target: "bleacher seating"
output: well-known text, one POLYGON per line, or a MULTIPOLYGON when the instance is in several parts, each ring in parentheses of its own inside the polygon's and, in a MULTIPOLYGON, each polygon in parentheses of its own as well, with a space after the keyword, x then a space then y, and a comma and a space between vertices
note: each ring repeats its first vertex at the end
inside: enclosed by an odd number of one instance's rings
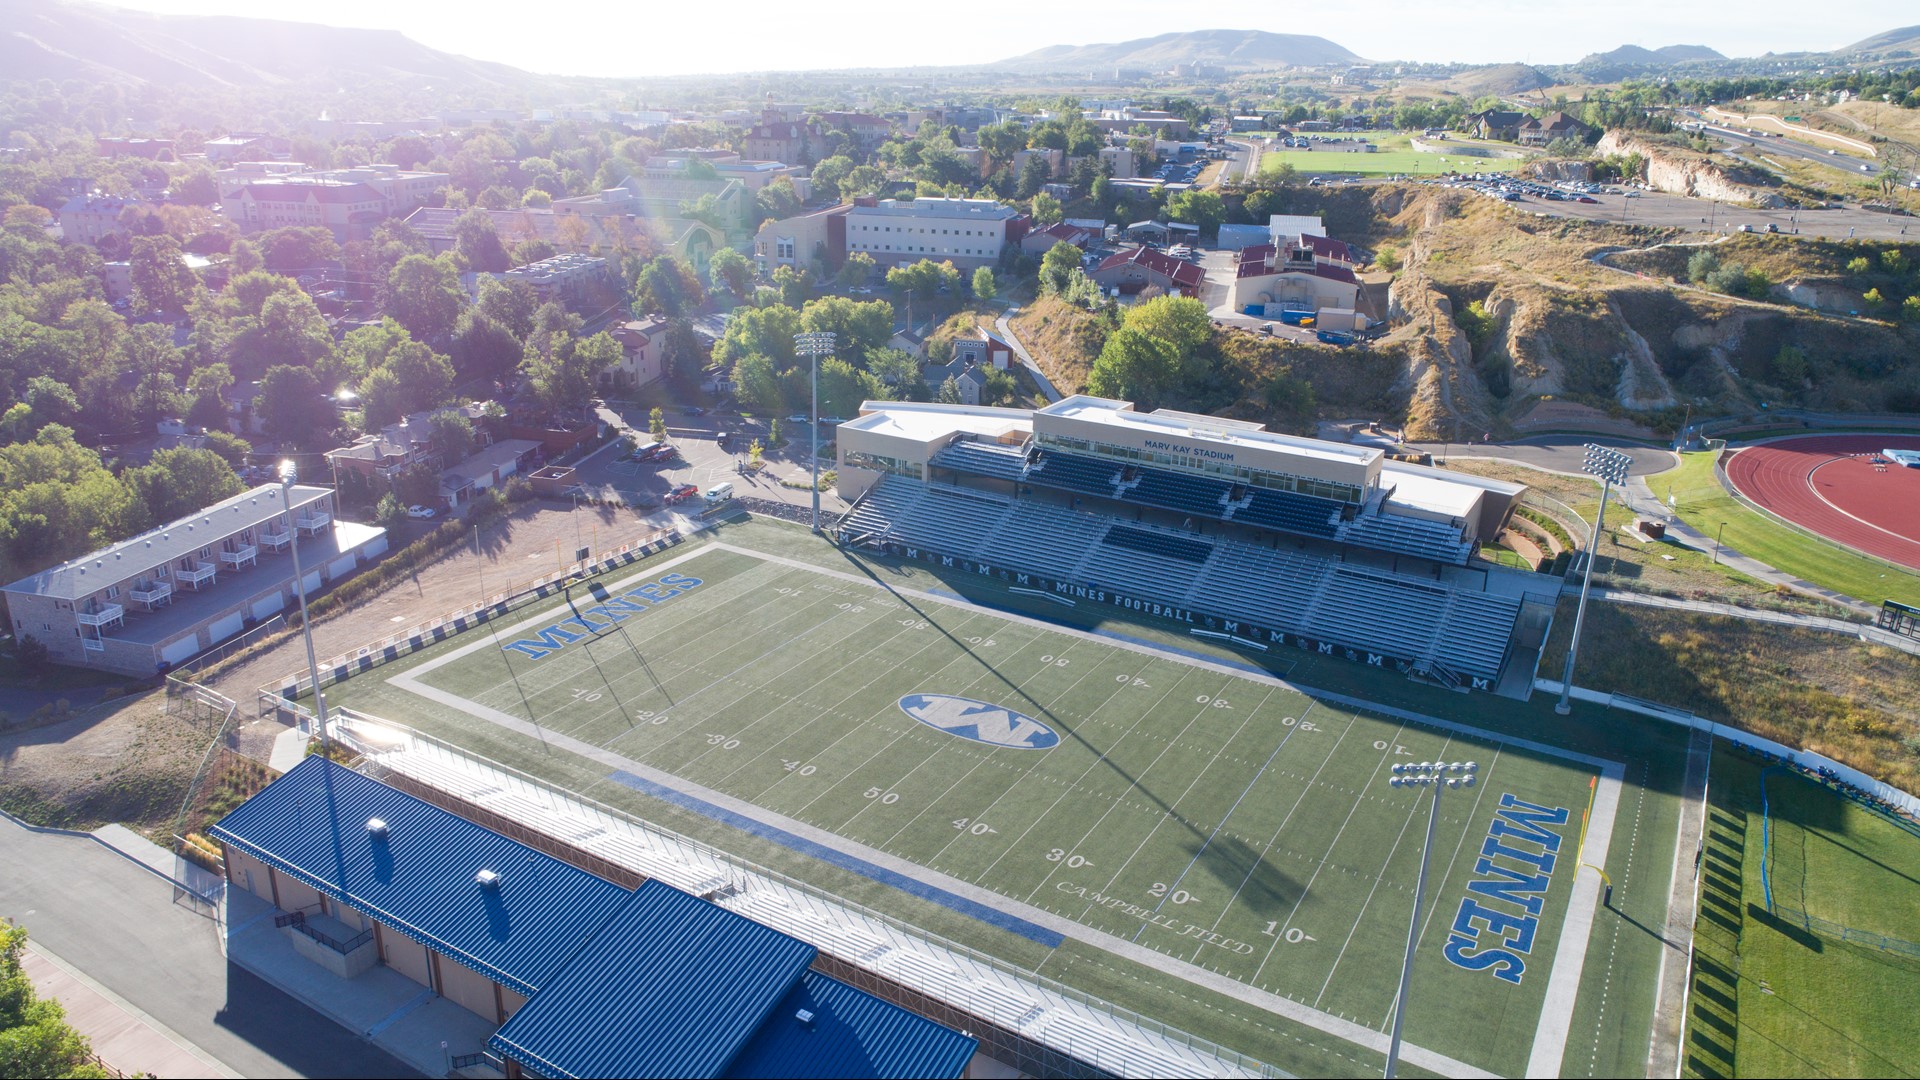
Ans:
POLYGON ((1342 542, 1464 566, 1473 547, 1461 539, 1461 529, 1448 523, 1390 513, 1364 513, 1351 521, 1343 523, 1336 532, 1336 538, 1342 542))
POLYGON ((1029 468, 1027 478, 1029 482, 1062 489, 1084 492, 1110 498, 1114 497, 1121 470, 1119 465, 1112 462, 1050 450, 1043 452, 1039 460, 1029 468))
POLYGON ((1121 522, 1053 503, 888 477, 876 483, 845 518, 840 533, 845 542, 894 542, 1153 600, 1358 649, 1383 653, 1462 676, 1497 677, 1521 606, 1515 598, 1460 590, 1428 578, 1339 562, 1326 556, 1121 522))
POLYGON ((961 439, 936 452, 930 459, 931 465, 976 475, 1015 481, 1024 480, 1027 470, 1026 456, 1023 447, 966 439, 961 439))
POLYGON ((1226 496, 1230 493, 1231 485, 1223 481, 1151 468, 1136 468, 1136 482, 1122 489, 1122 497, 1127 500, 1215 519, 1222 518, 1226 509, 1226 496))
POLYGON ((1231 521, 1279 529, 1311 536, 1330 538, 1335 535, 1337 519, 1342 504, 1332 500, 1260 488, 1249 488, 1246 504, 1233 510, 1230 516, 1231 521))

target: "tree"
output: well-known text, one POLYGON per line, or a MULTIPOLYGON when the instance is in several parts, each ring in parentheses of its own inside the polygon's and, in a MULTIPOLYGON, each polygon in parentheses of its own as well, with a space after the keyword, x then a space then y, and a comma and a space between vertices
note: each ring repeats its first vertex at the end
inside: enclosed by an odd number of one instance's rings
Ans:
POLYGON ((1178 373, 1178 362, 1170 347, 1140 331, 1124 327, 1109 336, 1088 376, 1088 392, 1095 395, 1133 401, 1143 409, 1156 407, 1165 393, 1174 383, 1178 373))
POLYGON ((837 280, 842 286, 851 287, 865 284, 871 280, 877 267, 876 261, 865 252, 854 252, 847 257, 837 275, 837 280))
POLYGON ((811 183, 816 193, 825 197, 837 200, 841 199, 841 184, 855 167, 855 161, 844 155, 835 155, 824 158, 815 164, 811 173, 811 183))
POLYGON ((444 409, 431 414, 429 421, 431 443, 442 456, 443 461, 450 465, 465 460, 473 451, 476 441, 476 436, 473 422, 462 412, 455 409, 444 409))
POLYGON ((1128 310, 1123 325, 1167 344, 1173 356, 1184 368, 1212 338, 1213 324, 1205 304, 1200 300, 1177 296, 1161 296, 1137 304, 1128 310))
POLYGON ((216 454, 231 467, 237 468, 243 465, 253 449, 252 444, 247 440, 224 430, 209 430, 204 437, 205 448, 216 454))
POLYGON ((850 170, 840 184, 840 197, 845 200, 860 196, 877 194, 886 183, 886 175, 883 170, 869 165, 861 165, 850 170))
POLYGON ((739 357, 732 365, 732 378, 739 401, 756 409, 777 412, 784 406, 783 395, 771 358, 762 353, 750 353, 739 357))
POLYGON ((464 300, 456 268, 444 257, 436 259, 421 255, 409 255, 402 259, 389 275, 387 311, 417 339, 432 341, 448 335, 454 328, 464 300))
POLYGON ((801 332, 830 332, 836 334, 835 349, 841 355, 860 356, 872 349, 885 346, 893 334, 894 313, 891 305, 884 300, 858 301, 843 297, 829 296, 807 303, 801 314, 801 332))
POLYGON ((10 1077, 79 1078, 104 1078, 108 1073, 94 1061, 91 1042, 66 1022, 64 1010, 58 1001, 40 999, 20 960, 28 938, 26 929, 0 923, 0 1074, 10 1077))
POLYGON ((782 303, 796 309, 802 307, 812 295, 812 276, 810 271, 803 269, 798 270, 789 266, 779 266, 773 271, 772 280, 782 303))
POLYGON ((599 374, 620 361, 620 344, 604 332, 582 340, 567 335, 549 355, 531 350, 520 368, 531 384, 535 396, 544 404, 558 410, 583 408, 592 399, 599 374))
POLYGON ((963 397, 957 379, 953 376, 949 376, 941 382, 934 395, 934 401, 943 404, 963 404, 963 397))
POLYGON ((360 380, 357 391, 361 412, 361 428, 369 434, 378 432, 390 425, 398 423, 406 414, 403 398, 404 394, 399 377, 393 370, 383 366, 373 370, 360 380))
POLYGON ((289 276, 314 273, 328 263, 340 258, 341 251, 328 228, 313 227, 289 227, 273 230, 261 236, 259 242, 266 269, 274 273, 289 276))
POLYGON ((401 394, 400 401, 404 415, 433 408, 445 402, 454 380, 454 370, 445 356, 416 341, 407 341, 396 347, 387 358, 384 369, 392 372, 398 382, 401 394))
POLYGON ((791 367, 795 361, 793 337, 802 329, 802 317, 799 311, 784 305, 775 305, 770 307, 741 309, 730 319, 725 332, 713 350, 713 360, 724 365, 736 365, 741 358, 752 355, 766 357, 779 371, 791 367))
POLYGON ((289 365, 277 365, 268 369, 261 381, 261 390, 256 407, 267 432, 278 440, 302 447, 312 444, 316 436, 332 428, 331 407, 323 395, 321 384, 309 368, 289 365))
POLYGON ((642 268, 635 281, 633 310, 637 315, 658 314, 674 317, 690 313, 704 302, 705 295, 694 268, 675 256, 663 254, 652 259, 642 268))
POLYGON ((129 489, 102 465, 98 452, 78 444, 71 428, 51 423, 35 433, 31 441, 0 447, 0 572, 12 580, 82 554, 137 531, 139 516, 129 489))
POLYGON ((1052 176, 1050 164, 1043 155, 1035 154, 1028 157, 1020 168, 1016 191, 1017 198, 1031 199, 1040 194, 1043 186, 1050 181, 1052 176))
POLYGON ((1051 247, 1043 258, 1039 273, 1039 281, 1047 293, 1060 294, 1066 291, 1074 273, 1082 267, 1083 252, 1077 246, 1066 241, 1060 241, 1051 247))
POLYGON ((523 281, 490 277, 480 278, 477 305, 479 311, 495 324, 509 332, 518 340, 523 340, 532 329, 533 317, 540 304, 538 297, 530 285, 523 281))
POLYGON ((1785 388, 1798 388, 1807 377, 1809 370, 1808 359, 1803 350, 1791 345, 1783 345, 1773 359, 1771 366, 1775 377, 1785 388))
POLYGON ((1064 217, 1064 210, 1060 201, 1053 196, 1044 192, 1040 192, 1032 197, 1030 214, 1036 227, 1044 227, 1059 223, 1064 217))
POLYGON ((514 264, 497 233, 491 218, 485 210, 473 208, 455 221, 452 231, 455 241, 455 254, 468 270, 485 272, 502 272, 511 268, 514 264))
POLYGON ((997 283, 992 269, 983 265, 975 270, 971 282, 971 291, 976 299, 983 302, 993 300, 997 293, 997 283))
POLYGON ((649 433, 656 440, 664 440, 667 435, 667 428, 663 408, 656 406, 649 411, 649 433))
POLYGON ((121 478, 132 491, 143 518, 139 528, 153 528, 179 519, 241 492, 243 485, 230 463, 213 449, 177 447, 155 451, 150 464, 127 469, 121 478))
MULTIPOLYGON (((896 348, 883 348, 869 351, 865 358, 867 371, 877 383, 875 398, 889 400, 922 400, 925 394, 920 363, 910 354, 896 348)), ((842 416, 852 415, 847 413, 836 413, 842 416)))
POLYGON ((791 180, 782 176, 769 183, 754 196, 759 213, 765 218, 782 219, 793 216, 799 212, 803 204, 791 180))
POLYGON ((449 346, 449 358, 459 378, 498 382, 512 373, 523 355, 523 344, 507 329, 478 310, 470 310, 462 313, 449 346))
POLYGON ((720 249, 714 253, 709 263, 709 277, 715 289, 724 288, 738 300, 747 302, 753 296, 755 270, 752 261, 739 251, 729 247, 720 249))
POLYGON ((199 290, 199 281, 184 261, 179 244, 170 236, 136 237, 132 242, 129 260, 129 274, 133 288, 133 305, 139 313, 179 314, 186 311, 199 290))
POLYGON ((1224 201, 1218 193, 1196 189, 1190 189, 1176 194, 1167 201, 1167 210, 1172 219, 1197 226, 1202 234, 1214 234, 1226 217, 1226 209, 1224 201))
POLYGON ((986 371, 981 400, 984 405, 1003 405, 1013 401, 1018 392, 1016 379, 1008 372, 994 367, 986 371))

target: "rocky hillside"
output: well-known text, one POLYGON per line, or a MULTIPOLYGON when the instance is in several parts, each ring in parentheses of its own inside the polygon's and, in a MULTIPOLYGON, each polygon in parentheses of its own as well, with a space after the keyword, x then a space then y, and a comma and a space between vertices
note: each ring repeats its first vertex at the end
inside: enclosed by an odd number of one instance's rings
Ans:
POLYGON ((1113 43, 1050 46, 997 63, 994 67, 1021 70, 1080 71, 1125 69, 1163 72, 1179 64, 1200 63, 1235 70, 1257 70, 1353 63, 1362 59, 1342 46, 1319 36, 1269 33, 1264 31, 1216 29, 1171 33, 1113 43))

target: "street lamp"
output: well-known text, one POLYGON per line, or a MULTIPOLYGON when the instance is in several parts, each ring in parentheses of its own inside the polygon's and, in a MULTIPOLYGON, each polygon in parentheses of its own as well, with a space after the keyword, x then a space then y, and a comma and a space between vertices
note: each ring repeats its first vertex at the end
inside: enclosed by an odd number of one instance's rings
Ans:
POLYGON ((1583 471, 1603 480, 1603 491, 1586 556, 1582 587, 1563 677, 1562 694, 1555 707, 1556 714, 1565 715, 1570 713, 1571 684, 1590 586, 1593 565, 1603 527, 1604 513, 1612 486, 1625 482, 1632 460, 1630 455, 1622 451, 1588 442, 1583 471))
POLYGON ((832 332, 810 332, 795 335, 794 339, 797 353, 812 357, 810 426, 811 436, 812 520, 811 531, 818 536, 820 530, 819 463, 818 459, 819 441, 818 380, 820 356, 832 356, 836 343, 836 335, 832 332))
POLYGON ((299 604, 302 634, 315 696, 315 711, 323 756, 330 756, 330 744, 327 728, 327 714, 312 636, 304 582, 298 551, 298 524, 295 518, 292 497, 293 486, 298 478, 297 467, 291 459, 283 459, 279 466, 283 495, 283 503, 288 518, 290 545, 294 574, 294 585, 299 604))
POLYGON ((1425 891, 1429 857, 1436 827, 1441 788, 1471 788, 1476 782, 1477 762, 1430 762, 1394 764, 1388 782, 1391 787, 1430 787, 1433 793, 1425 842, 1422 851, 1406 948, 1400 977, 1384 1076, 1390 1080, 1396 1075, 1409 987, 1410 974, 1421 923, 1421 900, 1425 891))

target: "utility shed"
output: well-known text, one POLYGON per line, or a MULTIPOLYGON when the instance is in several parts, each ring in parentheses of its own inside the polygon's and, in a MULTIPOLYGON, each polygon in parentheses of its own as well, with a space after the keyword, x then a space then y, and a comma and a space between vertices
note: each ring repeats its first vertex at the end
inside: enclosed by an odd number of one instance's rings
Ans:
POLYGON ((493 1036, 490 1046, 541 1075, 556 1078, 617 1077, 718 1077, 814 960, 815 947, 655 880, 638 888, 600 934, 595 947, 580 954, 493 1036))
POLYGON ((532 996, 563 959, 575 953, 628 897, 626 889, 321 757, 309 757, 231 813, 209 831, 215 839, 285 875, 519 994, 532 996), (489 886, 477 880, 482 870, 497 876, 489 886))
POLYGON ((857 1080, 954 1078, 963 1074, 975 1050, 977 1041, 823 974, 811 971, 805 972, 723 1074, 729 1080, 814 1080, 857 1080), (800 1020, 803 1010, 813 1018, 800 1020))

